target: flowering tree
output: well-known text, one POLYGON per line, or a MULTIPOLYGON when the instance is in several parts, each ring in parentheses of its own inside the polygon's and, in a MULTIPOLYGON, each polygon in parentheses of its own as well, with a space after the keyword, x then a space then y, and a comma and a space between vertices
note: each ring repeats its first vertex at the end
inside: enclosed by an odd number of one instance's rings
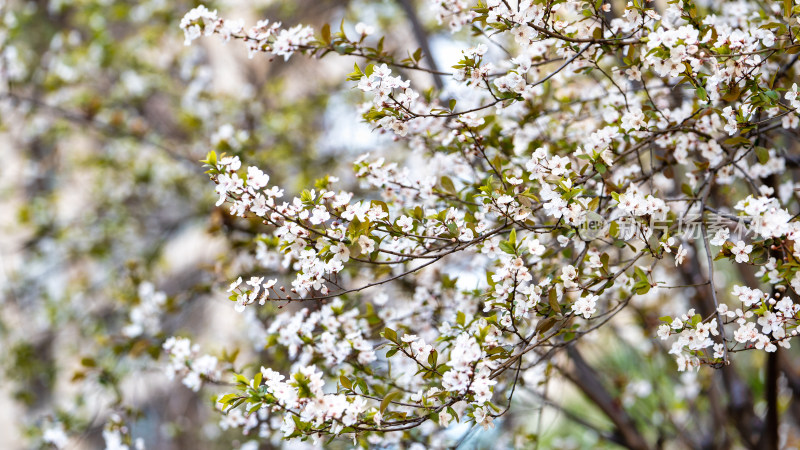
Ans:
MULTIPOLYGON (((285 177, 267 145, 258 164, 239 150, 247 139, 230 126, 216 130, 212 140, 220 145, 203 160, 229 233, 243 236, 244 252, 256 252, 259 264, 240 267, 233 258, 224 260, 229 307, 247 318, 241 330, 260 353, 240 356, 238 344, 217 341, 217 350, 203 348, 181 332, 153 340, 151 350, 165 354, 167 375, 195 391, 210 389, 224 429, 240 428, 249 444, 425 448, 451 447, 467 441, 488 447, 619 445, 639 449, 670 445, 694 448, 776 448, 796 442, 800 410, 787 400, 800 393, 800 376, 791 359, 800 309, 800 264, 793 245, 800 233, 797 169, 798 87, 796 83, 800 8, 789 2, 633 2, 432 0, 436 22, 449 28, 448 48, 459 55, 449 70, 438 69, 424 28, 411 2, 398 2, 410 16, 417 45, 403 46, 378 37, 373 25, 311 27, 259 20, 251 28, 202 5, 188 11, 180 23, 187 46, 208 35, 242 47, 253 59, 340 58, 357 61, 348 79, 360 115, 379 137, 372 152, 351 160, 356 181, 314 165, 317 180, 298 190, 274 180, 285 177), (559 414, 555 432, 547 436, 548 411, 559 414)), ((153 334, 166 297, 147 283, 138 284, 138 303, 122 333, 130 337, 153 334)), ((131 441, 123 420, 112 417, 105 429, 131 441)), ((58 428, 43 440, 55 443, 58 428)))
MULTIPOLYGON (((365 95, 363 119, 407 145, 408 157, 400 149, 388 158, 365 155, 354 162, 355 173, 370 190, 361 196, 339 188, 336 178, 322 178, 311 188, 291 198, 257 166, 243 167, 239 158, 210 153, 206 162, 221 204, 228 202, 231 215, 263 222, 267 248, 282 255, 294 275, 288 279, 238 278, 228 289, 238 311, 271 303, 305 306, 269 318, 269 347, 289 354, 293 367, 284 373, 265 367, 237 372, 235 386, 217 399, 222 412, 266 436, 277 423, 287 439, 346 435, 365 446, 410 440, 435 445, 452 421, 473 422, 488 429, 515 407, 515 393, 522 384, 542 398, 541 385, 554 373, 577 385, 614 425, 608 439, 632 448, 649 448, 654 436, 638 427, 631 413, 619 407, 581 352, 582 341, 625 316, 674 356, 678 371, 719 370, 730 410, 715 425, 738 427, 737 442, 754 447, 777 446, 777 382, 780 348, 789 348, 797 326, 799 288, 795 183, 786 170, 798 162, 791 154, 797 124, 797 84, 792 82, 798 51, 793 4, 671 2, 661 13, 651 4, 633 1, 616 13, 605 2, 493 2, 433 1, 436 17, 455 33, 468 26, 473 32, 451 74, 426 68, 418 51, 401 60, 374 43, 363 26, 354 33, 259 21, 252 29, 198 6, 181 21, 187 44, 205 34, 242 42, 253 57, 260 53, 288 58, 295 52, 318 58, 332 52, 364 58, 349 77, 365 95), (752 400, 735 391, 742 382, 729 367, 745 349, 766 352, 766 417, 740 411, 752 400), (418 91, 398 72, 421 71, 451 79, 447 91, 418 91), (405 165, 414 154, 426 160, 427 169, 405 165), (723 276, 714 261, 728 262, 723 276)), ((167 342, 174 370, 190 378, 220 379, 191 354, 188 341, 167 342)), ((709 427, 699 436, 685 436, 687 444, 717 439, 722 431, 709 427)))

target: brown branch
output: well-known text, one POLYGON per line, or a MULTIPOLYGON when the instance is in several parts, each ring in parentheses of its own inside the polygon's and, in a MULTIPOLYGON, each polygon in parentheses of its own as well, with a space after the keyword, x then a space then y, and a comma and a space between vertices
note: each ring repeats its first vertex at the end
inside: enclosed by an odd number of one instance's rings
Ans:
POLYGON ((438 90, 442 90, 444 86, 443 80, 436 63, 431 50, 427 33, 418 16, 415 7, 410 0, 397 0, 397 1, 406 14, 412 26, 416 41, 421 48, 431 70, 431 74, 435 85, 438 90))
POLYGON ((623 441, 623 445, 631 449, 649 449, 650 446, 638 430, 633 420, 608 391, 602 383, 597 373, 582 357, 575 346, 567 346, 567 353, 572 361, 572 371, 559 368, 560 372, 585 394, 587 398, 600 408, 605 415, 614 423, 618 434, 623 441))
POLYGON ((766 415, 763 429, 757 445, 758 449, 771 450, 777 450, 779 438, 778 433, 779 418, 778 413, 778 387, 779 369, 780 347, 776 351, 768 354, 765 372, 765 397, 767 405, 766 415))

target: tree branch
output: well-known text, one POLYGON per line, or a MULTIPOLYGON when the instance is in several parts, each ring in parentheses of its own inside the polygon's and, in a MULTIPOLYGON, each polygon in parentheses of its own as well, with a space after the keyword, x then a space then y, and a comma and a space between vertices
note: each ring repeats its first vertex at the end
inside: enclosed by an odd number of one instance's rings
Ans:
POLYGON ((778 412, 778 388, 780 347, 776 351, 768 354, 765 375, 765 397, 767 405, 766 415, 763 429, 757 447, 766 450, 777 450, 779 437, 778 432, 779 419, 778 412))
POLYGON ((427 33, 419 19, 415 7, 410 0, 396 0, 407 15, 412 27, 415 38, 418 44, 422 50, 425 58, 430 66, 432 78, 437 89, 442 90, 444 86, 443 80, 439 71, 430 47, 427 33))
POLYGON ((563 375, 579 388, 614 424, 617 429, 617 433, 623 441, 625 446, 631 449, 649 449, 650 447, 645 439, 638 430, 634 421, 611 395, 602 383, 596 372, 583 358, 575 346, 571 345, 567 347, 567 353, 572 361, 573 369, 570 371, 559 368, 563 375))

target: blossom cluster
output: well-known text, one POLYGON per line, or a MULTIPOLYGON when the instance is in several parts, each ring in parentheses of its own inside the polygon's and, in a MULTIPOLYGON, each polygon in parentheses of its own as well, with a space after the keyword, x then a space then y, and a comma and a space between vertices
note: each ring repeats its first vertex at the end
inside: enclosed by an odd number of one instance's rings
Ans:
POLYGON ((219 34, 227 41, 232 37, 244 39, 247 43, 251 58, 258 52, 267 52, 276 56, 283 56, 287 61, 293 53, 301 50, 314 39, 314 32, 311 27, 300 25, 287 29, 281 29, 281 23, 271 23, 267 20, 262 20, 245 32, 243 20, 227 20, 218 16, 216 10, 211 11, 201 4, 187 13, 181 21, 180 27, 185 31, 185 45, 191 45, 192 41, 204 35, 219 34))
POLYGON ((710 318, 705 321, 692 310, 668 323, 659 326, 658 334, 661 339, 667 339, 673 335, 678 335, 677 340, 672 345, 670 353, 676 355, 679 370, 683 371, 690 367, 698 368, 701 363, 707 364, 723 362, 728 353, 752 348, 774 353, 778 347, 791 348, 790 338, 797 336, 798 314, 800 310, 800 304, 794 303, 790 298, 776 294, 772 297, 758 289, 735 285, 731 294, 740 302, 740 306, 731 310, 727 303, 720 303, 715 314, 722 318, 722 323, 710 318), (714 343, 712 337, 720 336, 718 322, 732 330, 732 339, 714 343))
POLYGON ((160 330, 160 322, 162 314, 162 309, 166 303, 168 297, 162 292, 156 291, 152 283, 148 282, 143 282, 138 287, 138 291, 139 303, 130 310, 130 324, 123 328, 122 333, 129 337, 136 337, 143 334, 152 335, 157 334, 160 330))
POLYGON ((166 373, 169 379, 173 379, 181 376, 183 385, 195 391, 199 390, 204 380, 210 380, 215 381, 219 379, 221 375, 217 358, 211 355, 199 355, 199 345, 191 343, 190 339, 184 338, 169 337, 163 344, 163 348, 169 356, 169 364, 166 369, 166 373))

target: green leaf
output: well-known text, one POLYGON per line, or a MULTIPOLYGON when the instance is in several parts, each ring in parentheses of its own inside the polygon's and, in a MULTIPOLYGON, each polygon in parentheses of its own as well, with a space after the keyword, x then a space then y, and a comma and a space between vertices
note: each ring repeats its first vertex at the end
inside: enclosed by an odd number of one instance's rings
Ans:
POLYGON ((455 237, 459 235, 458 227, 455 223, 455 222, 451 222, 447 224, 447 227, 451 235, 455 237))
POLYGON ((323 42, 327 43, 325 44, 330 44, 331 42, 331 36, 330 25, 326 24, 322 27, 321 31, 323 42))
POLYGON ((557 313, 561 313, 562 311, 560 306, 557 300, 557 294, 555 290, 551 290, 548 296, 548 302, 553 311, 557 313))
POLYGON ((768 163, 769 158, 769 154, 767 149, 759 146, 754 149, 759 162, 759 163, 764 164, 768 163))
POLYGON ((442 176, 440 180, 441 185, 443 190, 448 193, 453 194, 457 192, 454 185, 452 180, 450 178, 446 176, 442 176))
POLYGON ((741 89, 736 85, 732 85, 734 86, 730 86, 730 88, 729 92, 722 96, 722 100, 729 102, 737 101, 741 93, 741 89))
POLYGON ((635 265, 634 271, 636 278, 640 281, 641 281, 645 282, 649 284, 646 273, 639 267, 635 265))
POLYGON ((87 367, 96 367, 96 362, 93 358, 89 357, 83 357, 80 362, 82 366, 87 367))
POLYGON ((645 282, 639 281, 634 286, 634 291, 636 294, 643 295, 650 291, 651 286, 649 282, 645 282))
POLYGON ((216 152, 212 151, 210 151, 207 155, 206 159, 199 161, 207 165, 216 167, 217 163, 217 157, 216 152))
POLYGON ((507 242, 503 241, 499 243, 499 245, 500 249, 507 253, 512 255, 516 254, 516 251, 514 247, 507 242))
POLYGON ((619 225, 617 221, 612 221, 609 227, 609 232, 611 236, 617 236, 619 231, 619 225))
POLYGON ((597 209, 599 205, 600 197, 594 197, 589 203, 587 207, 588 209, 593 211, 597 209))
POLYGON ((698 98, 704 102, 708 101, 707 91, 702 87, 697 87, 696 91, 698 98))
POLYGON ((594 164, 594 167, 597 172, 602 175, 602 174, 606 173, 607 169, 607 167, 602 163, 598 162, 594 164))
POLYGON ((369 395, 369 391, 367 387, 366 383, 363 379, 359 378, 358 379, 356 383, 357 387, 361 389, 362 393, 366 395, 369 395))
POLYGON ((217 400, 218 402, 223 404, 227 404, 231 402, 235 399, 237 398, 237 394, 230 393, 225 395, 217 400))
POLYGON ((600 258, 603 266, 604 271, 607 272, 609 271, 609 262, 610 258, 608 254, 607 253, 603 253, 600 258))
POLYGON ((731 146, 743 144, 747 145, 751 143, 750 142, 747 138, 741 136, 737 136, 737 137, 730 138, 725 140, 723 144, 731 146))
POLYGON ((391 341, 396 343, 397 341, 397 335, 396 331, 390 328, 386 327, 383 332, 383 336, 387 339, 391 341))
POLYGON ((353 72, 349 74, 347 79, 350 81, 360 81, 364 74, 358 66, 358 64, 354 62, 354 70, 353 72))
POLYGON ((391 402, 395 399, 402 396, 402 392, 400 391, 393 391, 385 396, 380 405, 380 412, 383 413, 391 402))
POLYGON ((437 350, 434 349, 429 355, 428 360, 429 366, 435 370, 438 360, 438 354, 437 350))
POLYGON ((543 334, 553 327, 557 320, 553 315, 544 319, 538 322, 536 327, 535 332, 539 334, 543 334))
POLYGON ((351 380, 344 375, 340 375, 340 384, 345 388, 351 390, 353 386, 351 380))
POLYGON ((767 97, 768 97, 774 101, 778 101, 779 97, 778 93, 776 91, 772 90, 767 90, 765 93, 767 97))

